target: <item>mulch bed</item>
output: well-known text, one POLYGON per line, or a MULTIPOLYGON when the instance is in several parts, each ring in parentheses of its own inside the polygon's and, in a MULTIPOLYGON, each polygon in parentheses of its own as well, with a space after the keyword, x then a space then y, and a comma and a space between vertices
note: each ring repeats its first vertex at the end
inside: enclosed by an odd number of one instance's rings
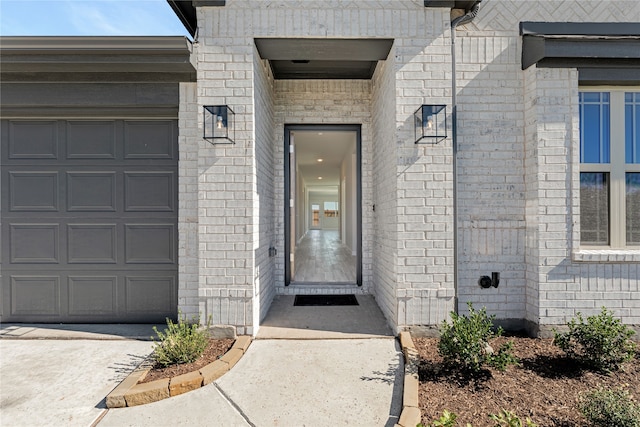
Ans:
POLYGON ((640 401, 640 352, 636 353, 636 358, 625 365, 623 370, 608 375, 592 371, 565 357, 563 352, 552 344, 552 339, 545 339, 522 337, 501 337, 492 342, 493 349, 506 339, 514 340, 514 355, 520 359, 520 366, 511 366, 504 372, 490 368, 473 378, 445 367, 437 350, 438 338, 413 338, 422 360, 419 369, 419 399, 423 425, 427 425, 440 417, 445 409, 458 415, 458 425, 463 426, 470 422, 475 427, 494 426, 495 422, 489 419, 488 414, 498 414, 502 408, 514 412, 523 420, 528 417, 541 427, 581 427, 587 425, 576 405, 580 393, 590 391, 599 386, 614 388, 624 386, 640 401))
POLYGON ((199 359, 192 363, 173 365, 163 368, 159 366, 154 366, 147 374, 140 383, 144 383, 160 379, 169 378, 191 372, 196 371, 220 358, 233 346, 234 339, 210 339, 208 345, 203 354, 199 359))

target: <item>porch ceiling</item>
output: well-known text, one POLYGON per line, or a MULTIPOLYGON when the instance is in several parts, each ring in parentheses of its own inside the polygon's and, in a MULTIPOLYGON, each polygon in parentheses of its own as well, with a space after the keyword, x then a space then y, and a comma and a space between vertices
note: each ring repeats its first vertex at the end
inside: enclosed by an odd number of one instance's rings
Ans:
POLYGON ((261 58, 269 61, 276 79, 371 79, 378 61, 387 59, 393 43, 393 39, 314 39, 272 38, 256 38, 255 41, 258 52, 261 58))

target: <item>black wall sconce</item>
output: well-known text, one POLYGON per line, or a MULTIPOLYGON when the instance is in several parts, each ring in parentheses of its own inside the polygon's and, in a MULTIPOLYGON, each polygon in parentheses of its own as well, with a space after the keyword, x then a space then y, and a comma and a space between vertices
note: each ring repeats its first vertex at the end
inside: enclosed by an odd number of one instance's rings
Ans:
POLYGON ((215 106, 203 106, 204 121, 204 139, 212 143, 235 143, 234 124, 235 113, 226 105, 217 105, 215 106))
POLYGON ((427 143, 436 144, 447 138, 446 113, 446 105, 423 105, 414 113, 415 131, 415 143, 427 143))

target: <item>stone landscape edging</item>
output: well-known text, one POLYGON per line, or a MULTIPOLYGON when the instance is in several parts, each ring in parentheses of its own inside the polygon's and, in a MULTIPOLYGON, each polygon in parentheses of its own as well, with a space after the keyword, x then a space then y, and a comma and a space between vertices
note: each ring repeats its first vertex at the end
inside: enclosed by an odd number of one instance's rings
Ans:
POLYGON ((230 350, 217 360, 197 370, 177 376, 139 384, 150 370, 150 366, 142 364, 132 372, 106 396, 106 408, 118 408, 135 406, 153 402, 182 394, 209 384, 222 376, 234 366, 246 352, 252 341, 252 336, 237 336, 230 350))
POLYGON ((418 376, 419 354, 413 342, 410 332, 404 331, 399 333, 399 338, 405 362, 404 371, 404 381, 402 405, 402 411, 396 427, 416 427, 421 421, 421 413, 418 400, 419 381, 418 376))

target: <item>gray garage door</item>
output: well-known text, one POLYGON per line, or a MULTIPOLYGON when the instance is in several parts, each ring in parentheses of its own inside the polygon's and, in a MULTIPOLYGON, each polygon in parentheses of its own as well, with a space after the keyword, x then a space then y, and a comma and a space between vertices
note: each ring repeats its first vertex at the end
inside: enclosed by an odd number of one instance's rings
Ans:
POLYGON ((2 283, 2 321, 21 322, 162 322, 166 316, 175 317, 177 306, 177 126, 176 120, 3 120, 1 129, 2 147, 1 157, 2 283))

